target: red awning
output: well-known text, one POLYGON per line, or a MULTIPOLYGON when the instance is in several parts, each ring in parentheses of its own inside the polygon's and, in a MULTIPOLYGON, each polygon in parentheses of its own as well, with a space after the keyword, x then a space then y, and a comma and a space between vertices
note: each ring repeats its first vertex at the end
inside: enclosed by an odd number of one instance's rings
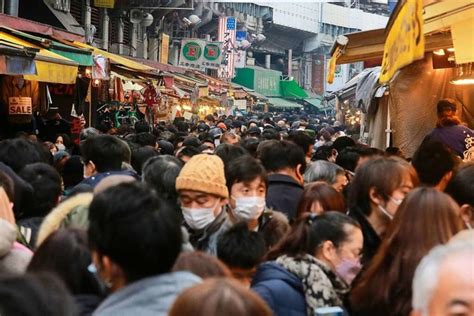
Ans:
POLYGON ((34 33, 44 35, 50 36, 56 38, 72 41, 77 41, 84 42, 85 40, 84 36, 76 34, 61 30, 49 25, 33 21, 0 13, 0 25, 4 26, 21 31, 34 33))

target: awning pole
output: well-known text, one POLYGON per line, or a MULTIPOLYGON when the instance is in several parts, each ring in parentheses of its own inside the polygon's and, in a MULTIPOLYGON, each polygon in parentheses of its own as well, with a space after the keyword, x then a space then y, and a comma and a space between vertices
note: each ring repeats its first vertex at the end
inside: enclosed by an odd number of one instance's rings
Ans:
POLYGON ((386 148, 389 147, 390 147, 391 130, 391 124, 390 107, 388 103, 387 105, 387 120, 386 137, 386 148))

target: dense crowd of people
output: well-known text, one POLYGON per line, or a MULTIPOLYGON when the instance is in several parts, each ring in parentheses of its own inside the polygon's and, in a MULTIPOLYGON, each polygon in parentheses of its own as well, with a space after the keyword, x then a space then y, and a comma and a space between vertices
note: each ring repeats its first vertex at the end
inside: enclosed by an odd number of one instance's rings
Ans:
POLYGON ((357 142, 345 133, 346 127, 333 120, 312 116, 261 113, 244 116, 207 115, 204 120, 191 123, 178 119, 171 123, 152 126, 143 121, 117 129, 101 126, 83 129, 77 144, 65 132, 43 140, 24 133, 0 142, 0 315, 93 315, 98 316, 145 315, 247 315, 251 316, 270 315, 387 315, 391 316, 474 315, 474 234, 470 230, 474 224, 474 163, 466 159, 469 149, 451 141, 457 131, 464 134, 473 132, 461 125, 447 99, 438 106, 439 121, 436 129, 426 137, 413 157, 407 158, 398 148, 376 149, 357 142))

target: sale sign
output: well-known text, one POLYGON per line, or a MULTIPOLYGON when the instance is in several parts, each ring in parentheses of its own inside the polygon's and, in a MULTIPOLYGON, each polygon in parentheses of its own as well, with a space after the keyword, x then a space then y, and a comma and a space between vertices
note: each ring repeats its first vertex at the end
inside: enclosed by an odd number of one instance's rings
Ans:
POLYGON ((30 97, 9 97, 9 114, 12 115, 32 115, 32 101, 30 97))

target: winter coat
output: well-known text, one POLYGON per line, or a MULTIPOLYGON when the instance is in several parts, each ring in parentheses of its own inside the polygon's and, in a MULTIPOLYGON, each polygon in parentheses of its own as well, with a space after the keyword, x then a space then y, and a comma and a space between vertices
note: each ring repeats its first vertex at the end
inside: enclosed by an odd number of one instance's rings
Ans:
POLYGON ((17 235, 17 231, 15 227, 7 221, 0 219, 0 273, 16 273, 20 274, 25 272, 33 254, 30 250, 23 246, 15 242, 17 235))
POLYGON ((55 231, 63 227, 70 227, 86 229, 88 225, 88 208, 93 198, 93 193, 80 193, 62 202, 45 217, 39 229, 37 237, 37 247, 51 234, 55 231))
POLYGON ((22 235, 24 239, 27 243, 26 247, 27 246, 32 249, 35 249, 37 240, 37 235, 41 225, 44 219, 44 217, 30 217, 28 218, 24 218, 18 221, 17 224, 22 235))
POLYGON ((381 243, 381 239, 375 231, 372 226, 369 222, 366 217, 359 208, 354 208, 349 211, 348 215, 354 219, 360 224, 363 235, 363 240, 364 238, 363 245, 362 256, 361 261, 362 265, 366 266, 371 260, 374 256, 378 249, 381 243))
POLYGON ((305 297, 301 280, 295 275, 289 272, 274 261, 270 261, 262 264, 259 266, 252 282, 251 289, 259 295, 268 305, 276 316, 307 316, 305 297))
POLYGON ((304 188, 290 176, 279 174, 273 174, 268 176, 268 182, 269 184, 266 197, 266 205, 273 210, 284 213, 290 220, 294 220, 296 216, 298 204, 303 192, 304 188))
POLYGON ((184 222, 184 225, 187 229, 189 233, 189 240, 191 244, 194 248, 196 250, 202 251, 215 256, 217 255, 217 243, 221 235, 225 233, 232 225, 224 209, 210 225, 203 230, 194 230, 189 227, 184 222))
POLYGON ((183 271, 179 271, 140 280, 128 285, 106 298, 93 314, 93 316, 166 316, 168 312, 178 295, 186 289, 201 282, 201 278, 189 272, 183 271))

